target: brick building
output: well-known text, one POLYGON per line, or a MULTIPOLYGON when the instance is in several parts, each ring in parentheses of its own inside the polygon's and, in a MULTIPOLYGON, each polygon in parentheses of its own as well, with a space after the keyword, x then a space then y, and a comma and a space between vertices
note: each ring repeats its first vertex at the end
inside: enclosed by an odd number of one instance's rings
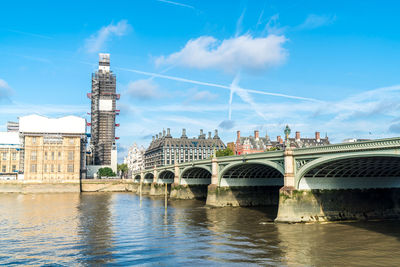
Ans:
MULTIPOLYGON (((271 149, 276 149, 283 150, 285 147, 287 142, 281 136, 277 136, 276 140, 271 140, 267 134, 264 136, 260 136, 258 130, 254 130, 254 136, 251 135, 246 137, 241 136, 240 131, 237 131, 237 137, 234 148, 234 152, 236 155, 258 153, 270 150, 271 149)), ((315 138, 303 138, 300 136, 300 132, 296 132, 294 138, 289 137, 287 141, 288 141, 290 147, 295 148, 318 146, 325 145, 329 144, 329 140, 327 136, 325 138, 321 138, 319 132, 315 132, 315 138)))

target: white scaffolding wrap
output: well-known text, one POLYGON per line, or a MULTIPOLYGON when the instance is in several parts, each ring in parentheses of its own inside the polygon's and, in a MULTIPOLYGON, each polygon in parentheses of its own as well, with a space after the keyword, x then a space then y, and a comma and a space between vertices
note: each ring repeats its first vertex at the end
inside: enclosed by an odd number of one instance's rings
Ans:
POLYGON ((30 115, 26 116, 19 117, 19 131, 27 133, 62 133, 85 134, 86 132, 86 120, 83 118, 75 116, 67 116, 59 118, 48 118, 44 116, 36 115, 30 115))
POLYGON ((99 102, 99 110, 102 111, 112 111, 113 109, 113 103, 111 99, 100 99, 99 102))

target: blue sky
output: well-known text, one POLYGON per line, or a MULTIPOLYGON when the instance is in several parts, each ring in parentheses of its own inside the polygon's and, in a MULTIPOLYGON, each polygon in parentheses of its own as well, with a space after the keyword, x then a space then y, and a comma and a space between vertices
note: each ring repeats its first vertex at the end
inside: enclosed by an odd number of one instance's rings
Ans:
POLYGON ((400 41, 398 15, 400 3, 393 1, 244 1, 146 0, 142 1, 72 1, 57 4, 53 1, 9 1, 2 3, 0 23, 0 130, 5 130, 6 122, 24 114, 35 113, 54 117, 70 114, 89 117, 90 103, 86 96, 91 87, 91 73, 96 70, 99 52, 111 52, 111 67, 117 76, 117 89, 121 94, 119 124, 120 148, 122 152, 133 142, 147 146, 153 135, 169 127, 174 136, 180 136, 181 128, 186 128, 189 136, 198 135, 200 128, 207 132, 217 129, 225 142, 234 141, 237 129, 248 136, 257 128, 263 136, 267 130, 272 139, 283 134, 284 125, 289 124, 293 131, 301 131, 302 136, 313 136, 315 131, 328 134, 332 142, 339 142, 346 138, 380 138, 398 136, 400 132, 399 90, 400 41))

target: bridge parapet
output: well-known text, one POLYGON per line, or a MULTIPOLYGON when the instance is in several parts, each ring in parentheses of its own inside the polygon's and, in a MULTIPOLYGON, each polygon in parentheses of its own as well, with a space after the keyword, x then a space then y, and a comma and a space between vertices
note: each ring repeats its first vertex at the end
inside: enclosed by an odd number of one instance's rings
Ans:
POLYGON ((305 148, 301 148, 293 149, 294 155, 295 156, 309 155, 311 154, 313 155, 329 153, 337 153, 344 152, 361 151, 378 150, 387 149, 400 148, 400 137, 395 137, 397 138, 392 138, 373 140, 364 141, 351 143, 343 143, 330 145, 313 147, 305 148))

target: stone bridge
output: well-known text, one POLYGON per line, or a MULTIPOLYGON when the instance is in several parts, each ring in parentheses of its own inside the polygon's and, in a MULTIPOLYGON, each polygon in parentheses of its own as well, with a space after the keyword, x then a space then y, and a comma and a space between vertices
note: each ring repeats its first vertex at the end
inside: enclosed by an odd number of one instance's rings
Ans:
POLYGON ((207 205, 216 206, 244 206, 279 205, 276 221, 285 221, 290 222, 359 219, 398 218, 400 213, 400 138, 392 138, 352 143, 347 143, 309 148, 293 149, 235 156, 222 157, 196 161, 160 167, 138 173, 134 173, 132 177, 141 187, 141 192, 155 195, 164 194, 165 185, 169 185, 170 197, 179 199, 206 198, 207 205))

